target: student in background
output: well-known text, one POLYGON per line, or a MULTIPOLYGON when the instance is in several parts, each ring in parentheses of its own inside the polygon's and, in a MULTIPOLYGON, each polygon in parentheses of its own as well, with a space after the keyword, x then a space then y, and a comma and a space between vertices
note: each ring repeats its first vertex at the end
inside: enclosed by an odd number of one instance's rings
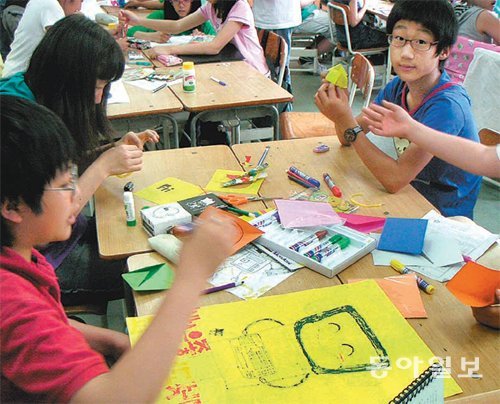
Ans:
POLYGON ((363 110, 363 117, 370 131, 379 136, 394 137, 403 137, 440 159, 471 173, 493 177, 500 177, 500 143, 496 146, 487 146, 467 139, 449 135, 430 128, 413 119, 404 109, 390 102, 382 101, 382 106, 373 104, 363 110))
POLYGON ((328 12, 317 7, 314 0, 301 0, 301 13, 302 23, 292 31, 300 34, 307 33, 311 33, 321 35, 317 46, 318 54, 323 54, 329 52, 333 49, 334 45, 331 40, 330 25, 330 18, 328 12))
POLYGON ((54 269, 36 249, 36 245, 64 241, 70 236, 78 209, 79 188, 72 169, 75 157, 74 142, 63 122, 51 111, 40 105, 17 97, 3 96, 0 100, 1 128, 1 226, 0 281, 2 288, 0 295, 1 402, 152 402, 157 398, 173 364, 183 334, 208 278, 229 254, 235 237, 234 228, 229 221, 214 217, 208 217, 198 223, 192 236, 184 242, 174 283, 168 292, 151 325, 131 351, 126 334, 68 320, 61 305, 59 289, 54 269), (109 355, 121 359, 109 370, 102 355, 109 355))
MULTIPOLYGON (((387 21, 392 66, 397 75, 377 96, 375 103, 380 104, 385 100, 398 104, 410 113, 415 120, 436 130, 477 142, 478 138, 476 126, 473 119, 469 99, 464 88, 451 82, 447 73, 441 70, 457 35, 457 22, 450 4, 447 0, 399 0, 394 5, 387 21)), ((387 155, 371 142, 366 135, 369 129, 363 114, 355 118, 349 105, 347 94, 341 89, 328 83, 322 85, 315 96, 316 103, 322 113, 335 122, 339 140, 344 145, 352 145, 364 163, 388 191, 395 193, 410 183, 445 216, 461 215, 471 218, 480 188, 481 178, 437 159, 417 144, 411 144, 396 160, 387 155)))
POLYGON ((10 51, 10 46, 14 38, 14 34, 19 24, 27 4, 28 0, 2 0, 6 3, 1 6, 1 10, 0 14, 1 18, 0 25, 0 49, 2 57, 5 59, 10 51))
POLYGON ((495 2, 491 0, 463 0, 454 5, 455 14, 458 18, 459 28, 458 35, 466 37, 473 40, 490 44, 500 45, 500 21, 493 10, 495 2))
MULTIPOLYGON (((363 21, 368 5, 368 0, 337 0, 338 3, 341 3, 349 6, 349 15, 346 16, 349 23, 349 30, 351 45, 354 50, 364 48, 369 48, 382 47, 387 45, 387 37, 384 32, 383 32, 364 24, 363 21)), ((342 46, 347 47, 347 40, 343 26, 336 26, 337 40, 340 42, 342 46)))
POLYGON ((81 6, 82 0, 35 0, 29 2, 19 23, 11 46, 11 50, 5 62, 3 77, 9 77, 16 73, 26 71, 28 64, 33 52, 45 34, 48 28, 65 16, 78 12, 81 6))
POLYGON ((132 12, 125 10, 120 12, 120 17, 130 25, 141 25, 169 34, 177 34, 198 26, 206 21, 210 21, 217 31, 217 35, 211 42, 195 43, 173 46, 159 46, 154 48, 156 54, 170 54, 181 55, 200 54, 217 55, 231 41, 247 62, 263 74, 269 75, 269 69, 266 63, 263 52, 258 39, 251 10, 246 0, 211 0, 195 12, 177 21, 157 20, 150 20, 139 17, 132 12))
MULTIPOLYGON (((301 14, 301 0, 253 0, 252 8, 255 19, 255 24, 257 28, 272 31, 285 39, 288 47, 288 55, 286 64, 287 70, 283 81, 288 85, 288 90, 291 91, 291 77, 289 73, 290 54, 291 44, 291 38, 294 28, 300 25, 302 21, 301 14)), ((287 110, 291 110, 291 103, 288 103, 287 110)))
MULTIPOLYGON (((49 30, 34 52, 27 73, 19 73, 0 81, 0 94, 20 96, 43 105, 55 112, 67 126, 77 146, 78 154, 76 162, 79 166, 81 191, 76 199, 79 213, 101 184, 108 176, 137 171, 142 168, 142 147, 145 141, 158 141, 158 135, 153 131, 147 131, 137 134, 129 131, 119 142, 113 142, 114 131, 106 117, 105 108, 110 82, 120 78, 124 69, 124 57, 117 43, 107 31, 82 15, 74 14, 59 21, 49 30)), ((88 219, 80 213, 76 219, 71 236, 68 240, 47 245, 40 249, 47 259, 56 270, 62 292, 62 302, 66 305, 74 305, 118 299, 123 296, 123 284, 121 274, 125 265, 124 261, 106 261, 99 258, 95 224, 95 219, 88 219)))
MULTIPOLYGON (((151 5, 158 5, 162 10, 155 11, 147 16, 147 19, 166 20, 176 20, 183 18, 199 9, 201 5, 206 3, 206 0, 167 0, 162 3, 156 0, 153 0, 151 5)), ((170 36, 164 33, 141 26, 134 26, 128 30, 127 35, 146 40, 157 42, 167 42, 170 36)), ((216 31, 208 20, 198 27, 192 30, 183 31, 180 35, 202 34, 209 35, 216 35, 216 31)), ((143 6, 144 2, 140 3, 133 1, 127 3, 126 8, 130 8, 134 6, 143 6)))

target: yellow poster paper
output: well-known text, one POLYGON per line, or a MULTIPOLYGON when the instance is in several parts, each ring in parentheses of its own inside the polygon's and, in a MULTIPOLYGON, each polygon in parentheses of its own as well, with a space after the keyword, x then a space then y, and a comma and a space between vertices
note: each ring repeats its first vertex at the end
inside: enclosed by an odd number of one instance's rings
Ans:
MULTIPOLYGON (((182 342, 174 368, 159 397, 158 402, 180 403, 195 400, 202 403, 291 402, 356 402, 387 403, 407 386, 436 360, 434 355, 373 280, 357 283, 268 297, 248 301, 202 307, 193 316, 182 342)), ((134 344, 150 322, 151 317, 126 319, 131 338, 134 344)), ((460 393, 461 389, 450 376, 445 377, 445 397, 460 393)))
POLYGON ((149 186, 133 194, 139 197, 157 204, 162 204, 174 202, 201 195, 205 192, 198 186, 173 177, 168 177, 149 186))
POLYGON ((257 195, 260 188, 264 179, 260 179, 252 183, 248 184, 241 184, 229 187, 222 187, 222 183, 229 181, 228 175, 241 175, 245 173, 244 171, 227 170, 223 169, 219 169, 215 171, 215 172, 209 182, 205 188, 210 191, 216 192, 236 194, 257 195))

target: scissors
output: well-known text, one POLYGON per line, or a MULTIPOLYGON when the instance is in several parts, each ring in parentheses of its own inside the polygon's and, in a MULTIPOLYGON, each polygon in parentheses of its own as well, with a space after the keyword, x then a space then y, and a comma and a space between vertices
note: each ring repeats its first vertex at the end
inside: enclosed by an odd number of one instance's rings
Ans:
POLYGON ((278 197, 279 198, 270 197, 248 196, 232 194, 227 194, 229 195, 219 195, 219 198, 228 203, 232 205, 237 206, 243 205, 250 202, 257 201, 264 201, 276 199, 281 199, 278 197))

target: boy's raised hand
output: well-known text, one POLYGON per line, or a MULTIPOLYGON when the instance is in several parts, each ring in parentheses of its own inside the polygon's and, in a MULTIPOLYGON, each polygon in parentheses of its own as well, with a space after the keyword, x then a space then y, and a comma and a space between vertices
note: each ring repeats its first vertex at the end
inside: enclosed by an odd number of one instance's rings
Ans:
POLYGON ((330 83, 323 83, 318 90, 315 96, 315 102, 321 113, 334 122, 340 121, 346 119, 353 119, 352 111, 349 104, 347 91, 330 83))
POLYGON ((236 235, 236 228, 229 219, 217 215, 218 212, 206 211, 201 219, 197 220, 195 229, 191 237, 185 239, 180 255, 179 264, 178 278, 200 279, 205 281, 230 254, 236 235))
POLYGON ((379 136, 394 137, 406 137, 411 136, 413 119, 411 117, 404 109, 395 104, 383 100, 383 106, 378 105, 373 103, 368 107, 362 110, 363 115, 370 131, 379 136))

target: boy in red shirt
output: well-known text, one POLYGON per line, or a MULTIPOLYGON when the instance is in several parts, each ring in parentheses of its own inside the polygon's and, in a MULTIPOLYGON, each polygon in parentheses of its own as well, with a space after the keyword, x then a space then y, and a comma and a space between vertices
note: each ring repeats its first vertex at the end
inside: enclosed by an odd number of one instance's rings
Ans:
POLYGON ((40 401, 66 402, 71 400, 86 402, 150 402, 156 398, 170 369, 183 333, 207 278, 228 255, 232 244, 232 227, 229 223, 210 217, 200 224, 182 250, 175 283, 169 291, 152 324, 133 350, 129 349, 128 339, 124 334, 68 320, 60 301, 60 292, 54 270, 33 246, 68 239, 75 216, 75 203, 79 193, 73 164, 74 146, 66 128, 60 119, 52 112, 44 107, 16 97, 4 96, 0 100, 2 134, 1 139, 1 252, 0 257, 1 401, 35 402, 40 401), (101 355, 112 355, 120 359, 110 371, 101 355))

